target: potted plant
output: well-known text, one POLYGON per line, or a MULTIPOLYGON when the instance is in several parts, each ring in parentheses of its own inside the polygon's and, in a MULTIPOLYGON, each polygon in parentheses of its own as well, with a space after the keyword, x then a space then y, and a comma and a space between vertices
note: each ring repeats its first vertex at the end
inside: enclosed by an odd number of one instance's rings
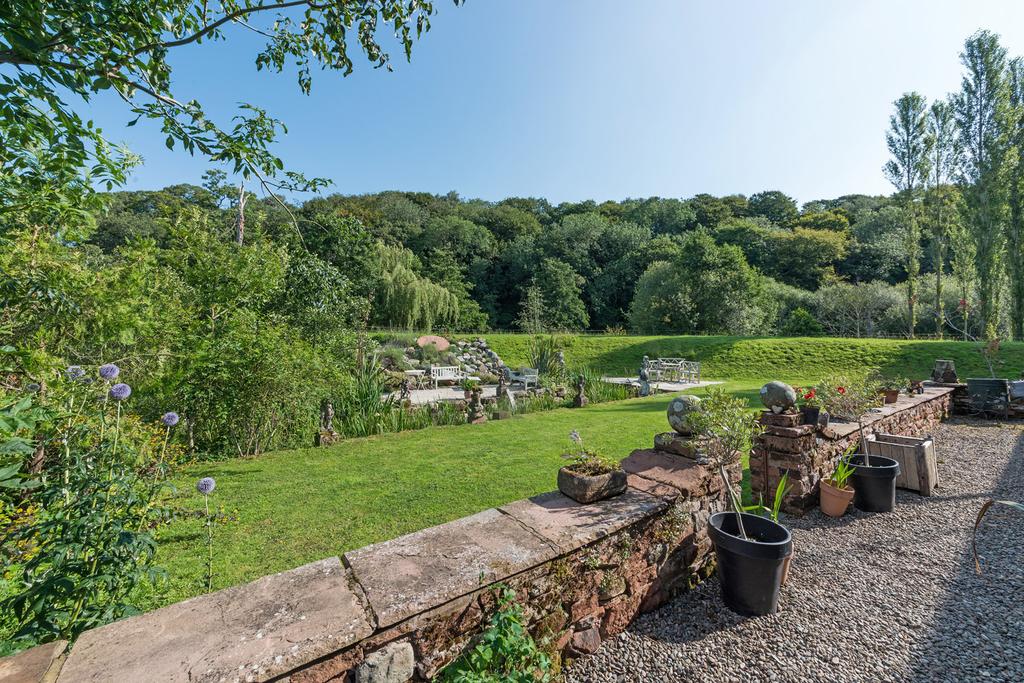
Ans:
MULTIPOLYGON (((893 459, 878 455, 869 455, 865 452, 853 454, 846 459, 854 471, 850 477, 854 490, 854 506, 867 512, 889 512, 895 507, 895 483, 900 471, 899 463, 893 459)), ((879 397, 874 383, 865 378, 850 378, 838 377, 832 379, 826 386, 830 387, 822 397, 824 404, 834 418, 838 417, 858 423, 859 449, 866 449, 863 417, 865 413, 879 404, 879 397)))
POLYGON ((464 393, 464 399, 470 399, 473 391, 479 386, 479 381, 467 378, 460 381, 460 386, 464 393))
POLYGON ((627 477, 625 472, 617 462, 585 447, 578 431, 574 430, 569 435, 574 445, 572 449, 564 453, 562 457, 571 460, 569 464, 559 469, 557 481, 559 491, 580 503, 586 504, 619 495, 625 491, 627 484, 627 477))
POLYGON ((821 403, 815 386, 803 388, 795 388, 797 395, 798 403, 802 416, 802 423, 806 425, 818 425, 821 414, 821 403))
MULTIPOLYGON (((759 500, 758 504, 743 507, 745 512, 753 512, 770 519, 774 522, 778 523, 781 506, 785 496, 791 488, 788 484, 788 471, 783 474, 778 483, 775 491, 772 505, 770 508, 765 506, 759 494, 759 500)), ((790 565, 795 549, 795 544, 792 551, 794 552, 784 559, 781 585, 785 586, 788 580, 790 565)))
POLYGON ((777 612, 785 561, 792 553, 792 538, 787 528, 769 518, 744 512, 737 493, 732 486, 726 467, 737 462, 751 447, 753 435, 762 429, 756 415, 749 410, 745 401, 728 395, 720 388, 712 388, 690 417, 690 424, 694 431, 707 439, 704 445, 710 465, 717 467, 725 487, 732 510, 713 514, 709 520, 708 532, 715 548, 723 601, 732 611, 746 615, 762 615, 777 612))
POLYGON ((823 513, 829 516, 837 518, 843 516, 854 496, 854 491, 849 485, 849 480, 855 470, 846 460, 856 448, 855 444, 849 448, 838 461, 832 474, 829 478, 820 480, 820 507, 823 513))
POLYGON ((909 386, 909 381, 898 377, 883 377, 880 382, 879 391, 884 395, 884 404, 889 404, 896 403, 901 392, 909 386))

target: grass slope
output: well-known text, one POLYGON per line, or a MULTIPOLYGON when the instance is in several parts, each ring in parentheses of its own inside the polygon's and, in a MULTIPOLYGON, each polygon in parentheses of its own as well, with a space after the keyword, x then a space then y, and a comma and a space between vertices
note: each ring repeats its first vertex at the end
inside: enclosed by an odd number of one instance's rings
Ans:
MULTIPOLYGON (((474 513, 513 500, 553 489, 569 431, 578 428, 587 444, 617 458, 650 444, 653 434, 666 429, 664 413, 668 397, 659 397, 533 414, 475 427, 442 427, 347 441, 330 448, 281 451, 250 460, 235 460, 192 467, 178 476, 174 505, 188 511, 202 510, 202 498, 193 487, 199 476, 214 476, 218 484, 211 501, 235 520, 216 526, 214 558, 214 589, 226 587, 474 513)), ((643 354, 701 359, 707 377, 728 380, 725 387, 756 405, 758 387, 772 378, 801 384, 825 374, 872 367, 903 376, 926 377, 936 357, 955 359, 962 376, 989 374, 975 345, 954 342, 826 339, 753 339, 710 337, 627 337, 591 336, 573 338, 567 354, 571 363, 591 365, 606 373, 634 374, 643 354)), ((206 544, 202 519, 186 515, 161 530, 158 562, 168 570, 169 579, 141 596, 143 606, 151 608, 205 592, 206 544)), ((511 365, 526 363, 527 337, 520 335, 488 335, 489 344, 511 365)), ((1011 344, 1003 348, 1004 374, 1014 376, 1024 367, 1024 344, 1011 344)))
MULTIPOLYGON (((827 338, 770 338, 677 336, 639 337, 592 335, 577 336, 564 336, 567 360, 571 364, 586 365, 606 374, 635 377, 641 357, 681 357, 702 362, 702 369, 706 376, 721 379, 763 381, 773 378, 797 377, 813 379, 828 372, 867 368, 878 369, 887 374, 923 378, 930 375, 935 358, 954 359, 961 377, 990 375, 978 344, 952 341, 827 338)), ((529 335, 498 334, 485 336, 489 345, 512 367, 529 363, 529 335)), ((1005 343, 1000 351, 997 373, 1015 378, 1024 368, 1024 343, 1005 343)))

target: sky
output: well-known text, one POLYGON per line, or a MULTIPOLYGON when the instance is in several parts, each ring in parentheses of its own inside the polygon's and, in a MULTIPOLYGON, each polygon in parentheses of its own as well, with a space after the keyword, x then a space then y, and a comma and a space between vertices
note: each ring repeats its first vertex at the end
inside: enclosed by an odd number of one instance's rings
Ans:
MULTIPOLYGON (((496 200, 511 196, 545 197, 554 202, 657 196, 684 198, 703 192, 719 195, 779 189, 802 202, 854 193, 891 193, 881 169, 887 158, 884 136, 894 99, 913 89, 933 100, 959 88, 962 69, 958 59, 965 38, 982 27, 999 33, 1011 55, 1024 54, 1024 3, 1019 0, 629 0, 469 0, 461 7, 439 0, 431 31, 414 47, 411 63, 393 49, 395 72, 376 69, 354 55, 355 73, 315 72, 312 95, 303 96, 292 75, 256 71, 257 36, 240 28, 229 33, 229 40, 171 52, 177 99, 199 99, 215 120, 227 125, 239 101, 259 105, 287 123, 289 131, 274 149, 290 168, 334 180, 324 194, 408 190, 496 200)), ((149 189, 198 180, 211 162, 164 148, 161 132, 154 125, 125 126, 130 117, 118 99, 101 97, 87 111, 113 141, 123 142, 146 159, 125 189, 149 189)))

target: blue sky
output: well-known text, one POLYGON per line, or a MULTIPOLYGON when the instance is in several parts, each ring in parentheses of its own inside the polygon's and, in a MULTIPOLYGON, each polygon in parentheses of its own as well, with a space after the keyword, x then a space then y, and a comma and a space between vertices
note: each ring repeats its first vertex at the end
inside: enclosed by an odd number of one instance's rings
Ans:
MULTIPOLYGON (((228 41, 172 53, 178 99, 198 98, 218 121, 227 122, 239 101, 261 105, 289 125, 277 151, 290 167, 334 180, 329 192, 358 193, 394 189, 444 193, 454 189, 465 197, 543 196, 555 202, 649 196, 687 197, 700 192, 723 194, 779 189, 803 201, 852 193, 890 193, 880 168, 886 159, 884 133, 893 100, 906 90, 917 90, 932 99, 958 88, 961 74, 958 56, 965 38, 980 27, 997 31, 1012 54, 1024 54, 1024 3, 1013 0, 872 0, 844 1, 468 0, 462 8, 440 0, 432 29, 414 49, 412 63, 396 60, 394 73, 374 69, 358 58, 353 76, 316 72, 311 97, 302 96, 292 76, 256 72, 254 34, 235 30, 228 41)), ((130 181, 127 189, 150 189, 180 182, 197 182, 209 162, 163 148, 163 137, 154 126, 124 127, 129 117, 116 99, 100 98, 90 112, 112 140, 123 141, 147 160, 130 181)))

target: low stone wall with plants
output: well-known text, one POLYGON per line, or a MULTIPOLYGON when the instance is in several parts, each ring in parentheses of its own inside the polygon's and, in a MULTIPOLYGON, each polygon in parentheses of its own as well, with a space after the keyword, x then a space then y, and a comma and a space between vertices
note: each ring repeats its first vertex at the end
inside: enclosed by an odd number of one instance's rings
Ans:
MULTIPOLYGON (((819 482, 832 474, 838 460, 859 438, 857 422, 832 422, 826 427, 800 424, 800 413, 774 414, 766 410, 761 419, 765 431, 756 438, 750 457, 751 489, 755 497, 760 494, 767 500, 772 500, 779 480, 788 473, 788 490, 782 508, 790 512, 803 512, 818 501, 819 482)), ((926 386, 922 394, 900 396, 897 402, 876 409, 864 417, 865 436, 877 433, 890 433, 920 437, 952 414, 954 388, 946 386, 926 386)))
MULTIPOLYGON (((652 609, 706 577, 713 566, 707 518, 726 507, 726 494, 718 472, 687 458, 655 450, 639 450, 621 462, 630 483, 624 494, 584 506, 557 492, 544 494, 271 576, 87 631, 66 652, 62 643, 47 644, 0 661, 0 678, 20 681, 55 680, 59 683, 94 681, 258 681, 387 683, 432 679, 469 648, 480 650, 491 646, 479 637, 501 605, 518 605, 523 623, 554 669, 569 659, 595 652, 602 640, 620 633, 638 613, 652 609)), ((735 484, 743 475, 738 463, 727 471, 735 484)))

